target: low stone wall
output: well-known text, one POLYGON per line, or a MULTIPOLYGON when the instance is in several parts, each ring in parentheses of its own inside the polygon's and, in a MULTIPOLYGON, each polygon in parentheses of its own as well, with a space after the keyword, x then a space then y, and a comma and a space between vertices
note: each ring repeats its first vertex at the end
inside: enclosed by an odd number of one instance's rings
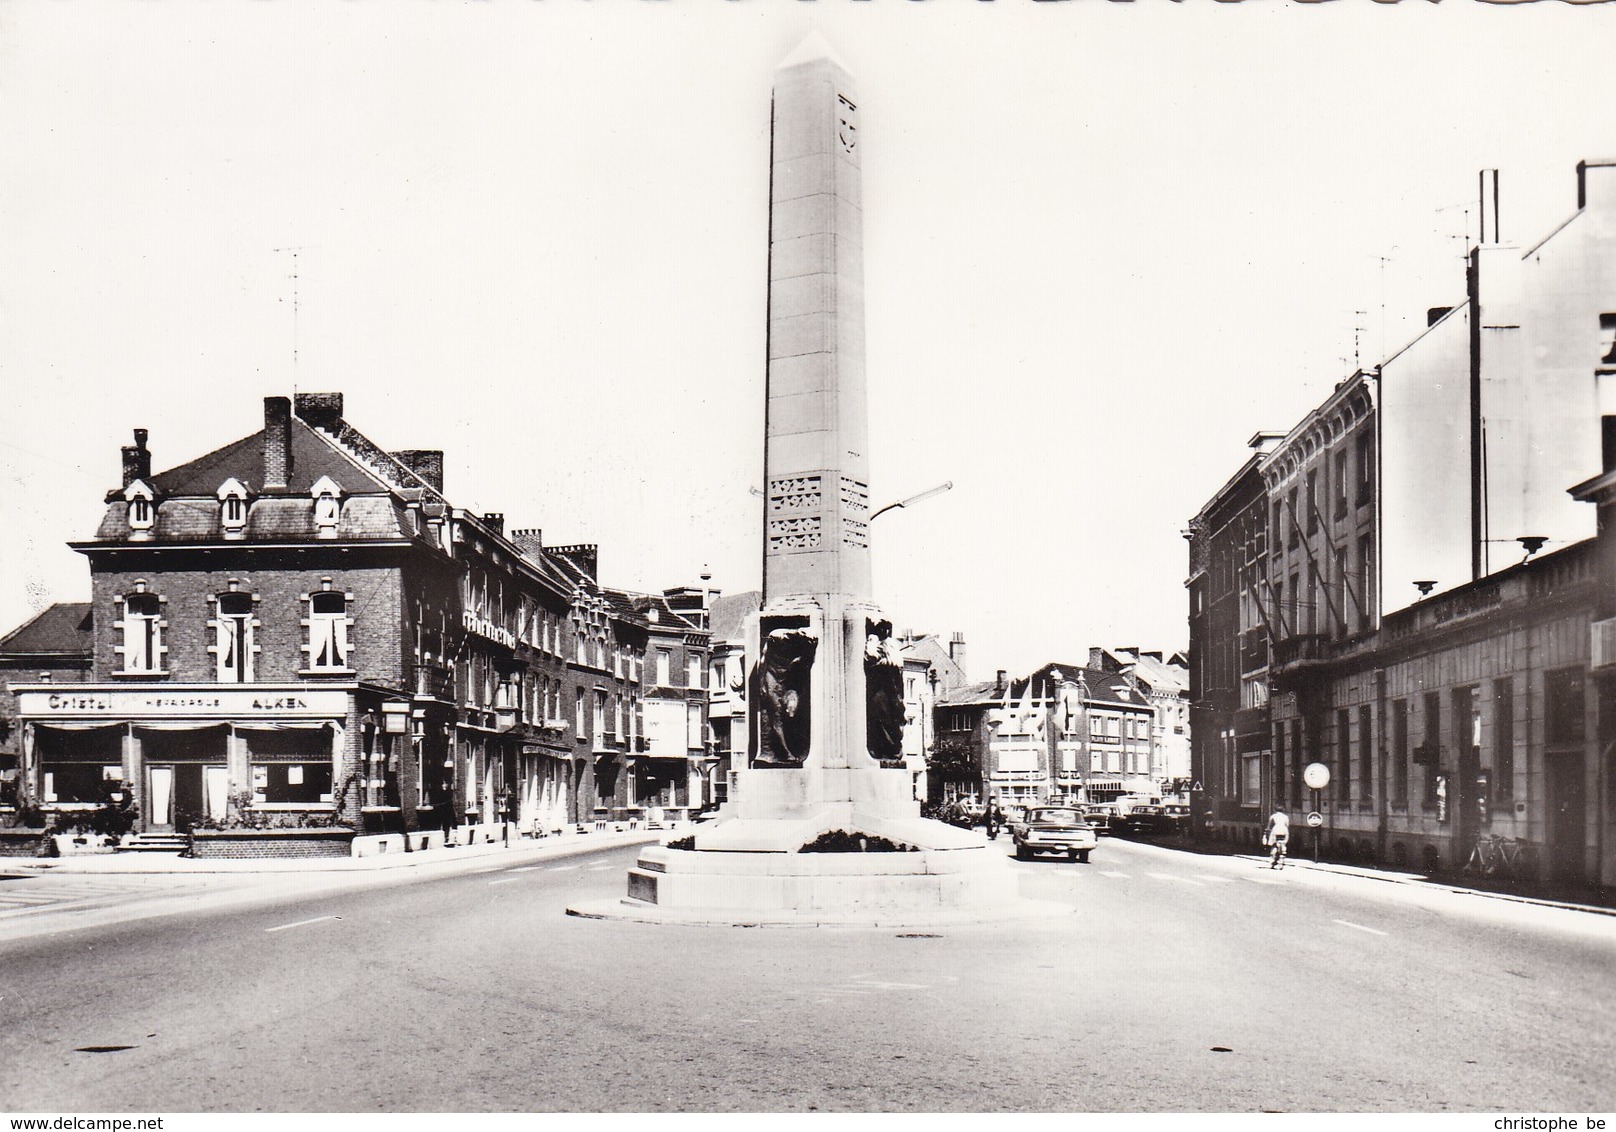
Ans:
POLYGON ((246 859, 347 857, 351 855, 350 847, 355 835, 353 831, 342 829, 286 830, 198 830, 192 832, 190 856, 195 859, 246 859))
POLYGON ((0 857, 26 857, 41 856, 45 854, 48 834, 41 829, 11 828, 0 830, 0 857))

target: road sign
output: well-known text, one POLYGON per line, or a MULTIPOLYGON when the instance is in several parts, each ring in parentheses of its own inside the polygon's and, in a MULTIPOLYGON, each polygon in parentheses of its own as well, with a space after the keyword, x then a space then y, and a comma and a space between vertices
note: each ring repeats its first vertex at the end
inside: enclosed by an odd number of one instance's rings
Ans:
POLYGON ((1308 826, 1316 829, 1323 825, 1323 817, 1321 813, 1317 811, 1311 811, 1306 816, 1306 822, 1308 826))
POLYGON ((1322 763, 1312 762, 1304 769, 1303 778, 1306 785, 1312 790, 1322 790, 1328 785, 1331 777, 1329 767, 1322 763))

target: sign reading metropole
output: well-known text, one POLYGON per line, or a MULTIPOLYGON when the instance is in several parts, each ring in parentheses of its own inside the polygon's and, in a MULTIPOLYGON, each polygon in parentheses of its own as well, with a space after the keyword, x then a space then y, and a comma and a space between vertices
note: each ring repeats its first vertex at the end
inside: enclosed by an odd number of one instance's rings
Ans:
POLYGON ((33 719, 86 719, 243 718, 260 717, 339 718, 347 715, 348 691, 329 688, 259 688, 251 690, 189 689, 153 690, 66 688, 18 691, 18 716, 33 719))

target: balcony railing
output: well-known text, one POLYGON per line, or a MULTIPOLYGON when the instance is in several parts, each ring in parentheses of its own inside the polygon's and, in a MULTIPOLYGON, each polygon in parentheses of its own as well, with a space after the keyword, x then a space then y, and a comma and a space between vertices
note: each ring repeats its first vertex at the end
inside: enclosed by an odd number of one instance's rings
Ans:
POLYGON ((411 675, 411 686, 415 694, 447 701, 453 700, 454 670, 447 666, 425 663, 413 665, 411 675))
POLYGON ((1289 637, 1275 642, 1272 651, 1272 665, 1281 668, 1304 663, 1315 662, 1325 659, 1326 645, 1326 638, 1315 634, 1308 634, 1289 637))

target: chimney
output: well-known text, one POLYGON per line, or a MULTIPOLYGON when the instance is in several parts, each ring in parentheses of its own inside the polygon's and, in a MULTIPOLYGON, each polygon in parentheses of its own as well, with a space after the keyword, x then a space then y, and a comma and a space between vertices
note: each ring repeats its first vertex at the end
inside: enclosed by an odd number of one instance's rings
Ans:
POLYGON ((598 546, 594 544, 576 544, 549 548, 549 553, 566 558, 574 567, 593 581, 598 580, 598 546))
POLYGON ((1426 316, 1428 327, 1433 326, 1452 311, 1452 306, 1439 306, 1428 308, 1426 316))
POLYGON ((997 670, 993 691, 994 695, 1001 695, 1005 692, 1007 685, 1007 670, 997 670))
POLYGON ((1105 670, 1105 659, 1104 654, 1105 650, 1101 647, 1095 647, 1091 646, 1089 650, 1088 659, 1088 668, 1105 670))
POLYGON ((144 481, 149 480, 151 472, 151 455, 146 445, 148 432, 145 428, 135 428, 133 432, 135 445, 122 447, 122 485, 126 488, 137 479, 144 481))
POLYGON ((521 550, 530 557, 536 559, 540 558, 543 550, 542 529, 534 528, 515 530, 511 532, 511 541, 521 550))
POLYGON ((1496 244, 1502 242, 1499 227, 1499 194, 1498 173, 1496 169, 1480 171, 1480 231, 1479 244, 1496 244))
POLYGON ((268 490, 285 489, 288 485, 292 466, 291 443, 291 402, 286 397, 266 397, 264 401, 264 418, 263 487, 268 490))
POLYGON ((497 534, 503 535, 504 531, 504 517, 503 513, 490 512, 483 514, 482 519, 483 523, 497 534))
POLYGON ((443 459, 444 453, 440 450, 404 450, 390 454, 435 491, 441 494, 443 490, 443 459))
POLYGON ((966 670, 966 658, 967 654, 965 638, 963 632, 953 632, 948 647, 949 658, 959 669, 963 674, 966 670))
POLYGON ((296 415, 314 427, 328 430, 335 429, 343 417, 343 394, 339 392, 327 392, 325 393, 298 393, 295 397, 295 407, 296 415))

